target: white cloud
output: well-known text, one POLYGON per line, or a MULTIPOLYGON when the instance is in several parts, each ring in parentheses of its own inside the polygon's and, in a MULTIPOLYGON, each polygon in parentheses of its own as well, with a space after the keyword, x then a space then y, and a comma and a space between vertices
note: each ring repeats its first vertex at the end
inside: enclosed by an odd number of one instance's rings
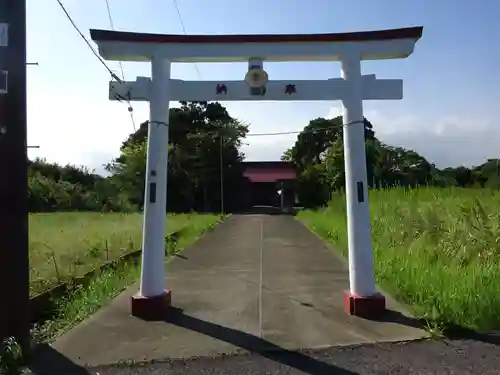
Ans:
MULTIPOLYGON (((420 119, 415 115, 406 113, 402 115, 388 108, 382 111, 369 103, 365 106, 364 115, 373 125, 378 138, 389 145, 400 146, 415 150, 439 167, 456 166, 462 165, 469 166, 481 164, 489 158, 496 158, 500 156, 500 134, 494 126, 493 121, 486 119, 481 119, 452 115, 428 120, 420 119)), ((341 104, 336 104, 330 108, 327 116, 331 118, 342 114, 341 104)))
POLYGON ((332 106, 328 112, 327 116, 326 117, 327 119, 331 119, 342 115, 344 113, 340 104, 336 104, 332 106))
MULTIPOLYGON (((414 116, 410 115, 401 116, 396 114, 389 110, 382 112, 370 103, 364 105, 364 117, 368 119, 374 126, 377 133, 389 134, 392 133, 410 130, 417 120, 414 116), (392 120, 387 121, 389 119, 394 119, 392 120)), ((343 115, 342 105, 338 102, 331 106, 325 118, 334 118, 343 115)))
POLYGON ((245 153, 245 160, 250 161, 269 161, 280 160, 281 155, 283 154, 285 150, 293 146, 297 138, 297 134, 280 134, 280 135, 249 137, 244 141, 247 144, 242 147, 241 151, 245 153))
MULTIPOLYGON (((249 123, 249 133, 253 134, 294 132, 303 128, 308 122, 312 118, 310 114, 318 111, 317 103, 301 103, 299 108, 296 102, 273 102, 266 101, 262 102, 233 102, 223 103, 227 108, 231 115, 244 121, 249 123)), ((284 151, 293 146, 297 138, 297 134, 279 134, 277 135, 249 136, 242 141, 246 144, 242 149, 246 156, 245 160, 250 161, 270 161, 279 160, 284 151)), ((324 113, 318 113, 321 117, 324 113)))
POLYGON ((477 125, 473 122, 468 123, 462 120, 458 123, 448 123, 444 126, 441 126, 442 122, 438 120, 434 130, 423 129, 422 131, 415 130, 382 135, 379 138, 388 144, 397 145, 415 150, 439 167, 457 166, 461 165, 470 166, 482 164, 489 158, 498 158, 500 155, 500 135, 496 129, 490 124, 484 122, 477 125))
POLYGON ((374 125, 374 129, 378 138, 388 144, 412 149, 424 156, 439 167, 443 167, 463 165, 468 166, 482 164, 486 159, 499 157, 500 152, 500 133, 493 127, 493 122, 487 119, 480 119, 455 116, 443 116, 439 118, 426 120, 420 119, 413 115, 406 114, 402 116, 391 112, 383 113, 371 108, 365 111, 365 116, 374 125))
MULTIPOLYGON (((83 98, 33 95, 28 98, 28 145, 39 145, 41 149, 29 149, 29 158, 44 157, 49 161, 64 164, 69 163, 79 165, 84 165, 92 169, 100 170, 101 165, 108 162, 117 155, 122 142, 133 130, 129 114, 124 104, 102 100, 94 100, 83 98)), ((145 117, 145 106, 134 105, 137 126, 145 117)))

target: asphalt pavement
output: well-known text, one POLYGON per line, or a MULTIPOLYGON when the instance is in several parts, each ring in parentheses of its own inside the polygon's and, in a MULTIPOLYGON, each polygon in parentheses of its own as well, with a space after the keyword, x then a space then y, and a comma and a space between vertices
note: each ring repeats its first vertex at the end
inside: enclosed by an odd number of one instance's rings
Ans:
POLYGON ((132 363, 84 369, 60 357, 57 352, 51 350, 52 365, 48 362, 32 369, 34 374, 43 375, 61 374, 72 375, 158 375, 162 374, 177 375, 294 375, 302 374, 319 375, 380 375, 384 374, 399 375, 415 374, 422 375, 498 375, 500 371, 500 339, 487 336, 474 340, 436 341, 430 340, 401 343, 366 344, 361 345, 304 351, 265 351, 246 354, 157 361, 142 363, 132 363))

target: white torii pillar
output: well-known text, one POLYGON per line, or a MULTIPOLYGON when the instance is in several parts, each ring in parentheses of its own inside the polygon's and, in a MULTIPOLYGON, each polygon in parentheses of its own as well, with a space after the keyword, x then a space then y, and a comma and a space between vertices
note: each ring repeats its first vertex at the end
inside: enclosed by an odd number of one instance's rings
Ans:
POLYGON ((156 319, 171 303, 171 292, 164 287, 165 283, 164 261, 165 251, 168 156, 169 124, 169 98, 170 62, 162 57, 153 57, 151 61, 151 80, 149 100, 150 104, 150 116, 148 127, 147 160, 145 179, 145 196, 142 247, 142 264, 139 293, 132 297, 132 315, 148 319, 156 319))
POLYGON ((375 286, 373 252, 372 246, 367 176, 364 115, 363 117, 363 98, 361 77, 361 60, 359 55, 353 53, 342 56, 341 61, 341 76, 348 84, 348 91, 342 100, 343 110, 343 127, 344 147, 348 243, 349 272, 350 290, 344 294, 344 305, 347 312, 359 315, 369 315, 385 309, 385 297, 376 291, 375 286))
POLYGON ((341 100, 343 106, 345 168, 348 232, 350 289, 344 293, 344 307, 349 314, 371 316, 385 310, 385 297, 376 291, 374 273, 367 181, 364 129, 363 100, 402 99, 402 80, 376 79, 375 75, 361 75, 361 60, 404 58, 412 53, 416 42, 422 35, 423 27, 401 29, 337 34, 281 35, 167 35, 91 30, 91 37, 98 45, 101 56, 108 60, 137 61, 151 61, 152 77, 140 77, 130 82, 110 82, 109 95, 111 100, 124 99, 150 102, 150 119, 148 133, 147 166, 141 280, 139 293, 132 298, 132 314, 145 319, 162 319, 171 302, 171 292, 165 289, 164 272, 164 241, 166 229, 166 199, 168 144, 169 101, 262 101, 341 100), (265 84, 265 90, 250 90, 245 81, 185 81, 170 79, 170 62, 250 61, 261 66, 264 58, 268 61, 319 60, 341 61, 341 78, 318 81, 309 80, 295 81, 270 81, 265 84))

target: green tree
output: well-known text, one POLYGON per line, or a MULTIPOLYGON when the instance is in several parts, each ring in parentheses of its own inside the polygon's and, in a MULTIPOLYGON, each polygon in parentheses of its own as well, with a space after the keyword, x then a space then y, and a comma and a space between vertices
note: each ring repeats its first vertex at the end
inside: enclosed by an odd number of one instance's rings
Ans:
POLYGON ((112 174, 112 185, 119 191, 126 195, 131 204, 139 206, 143 204, 146 164, 146 158, 147 140, 139 140, 135 142, 128 142, 123 145, 120 150, 120 157, 107 164, 105 168, 108 172, 112 174))
POLYGON ((83 210, 88 211, 110 210, 120 211, 133 209, 123 197, 121 193, 112 187, 109 179, 90 172, 87 168, 68 165, 62 166, 54 163, 50 163, 43 159, 36 159, 28 162, 29 166, 28 189, 28 203, 30 212, 61 211, 83 210))
MULTIPOLYGON (((248 126, 231 117, 225 108, 218 103, 194 102, 189 103, 181 102, 181 107, 170 109, 169 130, 169 148, 167 204, 169 210, 218 210, 221 204, 221 163, 222 163, 224 185, 232 188, 224 192, 226 207, 230 208, 237 203, 239 185, 242 181, 242 163, 243 155, 239 151, 241 140, 248 131, 248 126)), ((134 203, 142 204, 146 157, 147 131, 148 123, 146 122, 123 143, 120 156, 108 165, 107 169, 118 186, 129 194, 134 203)))
POLYGON ((309 123, 298 136, 295 144, 292 149, 292 158, 301 171, 306 170, 307 166, 321 163, 323 154, 329 146, 339 138, 342 134, 342 119, 340 116, 333 119, 317 118, 310 121, 309 123))
MULTIPOLYGON (((325 204, 331 195, 332 188, 339 188, 344 185, 343 148, 343 118, 339 116, 332 119, 318 118, 311 120, 302 132, 298 135, 297 140, 292 148, 285 157, 289 155, 296 166, 299 175, 298 188, 300 201, 307 205, 320 205, 325 204)), ((365 140, 374 140, 373 125, 364 118, 365 140)), ((371 168, 369 173, 371 176, 371 168)))
POLYGON ((292 153, 293 153, 293 149, 292 148, 288 148, 282 155, 280 158, 281 161, 290 162, 294 161, 293 160, 293 156, 292 153))
POLYGON ((342 189, 345 184, 344 150, 343 145, 342 139, 338 139, 327 149, 324 160, 325 178, 328 185, 330 191, 342 189))

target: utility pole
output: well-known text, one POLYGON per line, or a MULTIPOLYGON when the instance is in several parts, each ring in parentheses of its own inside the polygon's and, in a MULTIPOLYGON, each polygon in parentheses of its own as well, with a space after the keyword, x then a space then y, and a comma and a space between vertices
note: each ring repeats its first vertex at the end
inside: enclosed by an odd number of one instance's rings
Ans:
POLYGON ((26 53, 26 0, 0 0, 0 181, 0 252, 0 295, 2 299, 0 305, 0 341, 13 335, 25 350, 29 349, 29 248, 28 235, 27 162, 26 53))

